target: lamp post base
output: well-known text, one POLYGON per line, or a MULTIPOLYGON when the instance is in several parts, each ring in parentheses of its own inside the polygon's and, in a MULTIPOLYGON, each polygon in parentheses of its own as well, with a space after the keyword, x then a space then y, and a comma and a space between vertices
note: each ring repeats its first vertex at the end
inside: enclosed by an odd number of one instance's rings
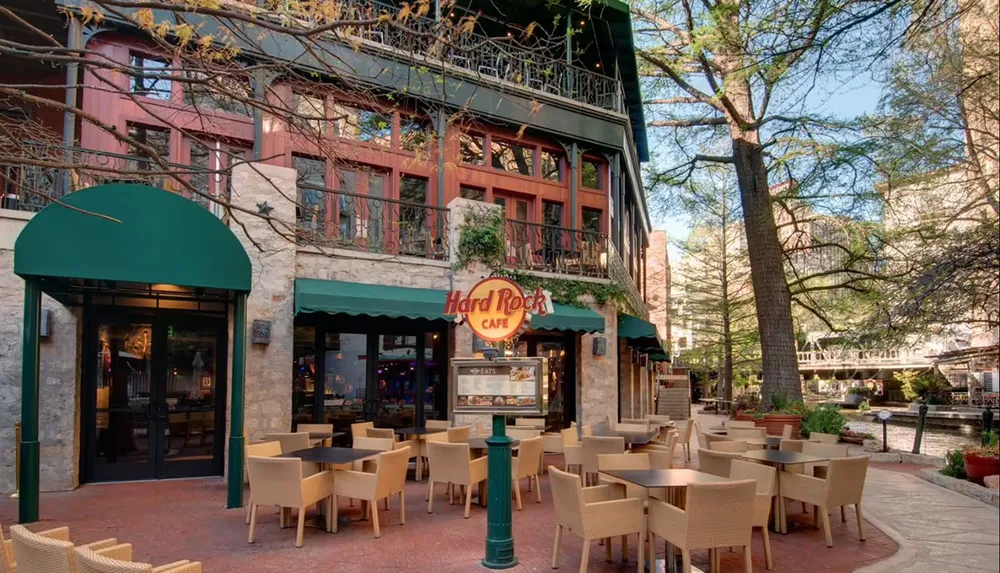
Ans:
POLYGON ((482 561, 483 566, 490 569, 507 569, 517 565, 518 561, 514 553, 514 541, 512 529, 511 480, 511 448, 512 440, 505 435, 505 415, 493 414, 493 435, 486 439, 488 450, 488 480, 487 533, 485 547, 485 557, 482 561))

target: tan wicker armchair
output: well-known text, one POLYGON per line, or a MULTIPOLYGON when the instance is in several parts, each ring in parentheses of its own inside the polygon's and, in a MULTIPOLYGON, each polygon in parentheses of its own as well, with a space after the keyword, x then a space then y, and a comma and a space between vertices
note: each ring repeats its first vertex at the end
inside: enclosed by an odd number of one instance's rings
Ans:
POLYGON ((781 438, 784 439, 792 439, 792 434, 793 428, 790 424, 785 424, 782 431, 781 438))
POLYGON ((609 437, 585 436, 582 438, 583 458, 583 475, 585 484, 596 484, 599 470, 598 461, 598 455, 603 454, 623 454, 625 451, 625 442, 623 437, 609 437))
MULTIPOLYGON (((831 508, 853 504, 855 507, 859 537, 863 542, 865 538, 861 503, 868 462, 868 457, 860 456, 837 459, 831 459, 827 467, 827 478, 822 479, 802 474, 784 472, 781 477, 781 496, 788 499, 797 500, 814 506, 814 525, 821 520, 827 546, 832 548, 833 544, 828 513, 831 508)), ((846 518, 842 513, 842 520, 846 518)))
POLYGON ((730 462, 741 458, 743 454, 738 452, 732 453, 700 449, 698 450, 699 462, 699 471, 712 474, 720 477, 724 477, 728 478, 730 471, 730 462))
POLYGON ((733 453, 743 453, 747 451, 748 447, 746 442, 741 440, 736 440, 734 441, 716 441, 709 443, 709 449, 713 451, 733 453))
POLYGON ((781 439, 779 447, 779 451, 789 451, 793 452, 802 453, 803 444, 807 442, 805 440, 787 439, 781 439))
POLYGON ((365 422, 353 423, 350 427, 352 440, 361 437, 367 437, 367 430, 374 427, 374 423, 369 421, 370 422, 365 422))
MULTIPOLYGON (((309 424, 301 423, 297 425, 297 432, 312 433, 334 433, 334 424, 309 424)), ((332 445, 332 438, 328 439, 319 440, 320 445, 326 446, 328 447, 332 445)))
POLYGON ((458 426, 460 427, 449 428, 447 431, 448 442, 453 443, 459 443, 466 442, 471 438, 472 426, 458 426))
POLYGON ((440 442, 449 443, 449 434, 445 431, 435 433, 425 434, 421 440, 420 447, 420 454, 422 461, 421 468, 429 468, 428 444, 434 442, 440 442))
POLYGON ((451 427, 451 421, 447 420, 425 420, 425 428, 436 429, 447 429, 451 427))
MULTIPOLYGON (((49 546, 36 541, 40 538, 66 543, 70 541, 69 527, 62 527, 46 530, 36 533, 32 533, 22 526, 15 525, 11 527, 12 535, 15 528, 22 530, 22 539, 31 546, 40 545, 49 546)), ((13 539, 5 540, 3 534, 2 527, 0 527, 0 573, 15 573, 19 571, 15 556, 13 539)), ((119 545, 115 538, 108 538, 82 546, 97 550, 107 551, 119 545)), ((25 567, 20 569, 21 573, 32 570, 25 567)))
POLYGON ((575 427, 564 429, 560 431, 563 444, 564 466, 564 471, 571 472, 571 467, 576 469, 577 475, 582 474, 583 454, 583 448, 579 441, 578 432, 575 427))
POLYGON ((647 417, 648 420, 652 422, 663 423, 667 423, 671 421, 669 415, 665 415, 649 414, 647 417))
POLYGON ((727 437, 731 440, 735 440, 759 438, 764 438, 766 434, 766 428, 746 428, 732 427, 727 430, 727 437))
POLYGON ((753 421, 748 421, 732 420, 727 423, 727 428, 756 428, 756 423, 753 421))
POLYGON ((428 494, 428 513, 433 513, 433 496, 435 483, 442 483, 449 484, 449 498, 452 490, 450 484, 465 486, 465 505, 464 516, 467 520, 470 515, 472 486, 485 481, 487 477, 488 460, 486 456, 474 460, 470 460, 470 448, 468 443, 427 442, 430 471, 428 494))
POLYGON ((744 480, 751 479, 756 482, 756 495, 754 503, 753 520, 753 527, 761 528, 765 558, 766 569, 771 570, 773 566, 772 556, 768 528, 775 492, 776 472, 774 468, 766 465, 739 460, 732 460, 730 471, 730 478, 734 480, 744 480))
MULTIPOLYGON (((593 540, 622 536, 622 559, 628 561, 627 536, 637 533, 639 553, 637 560, 638 573, 643 573, 645 565, 642 542, 646 532, 646 523, 642 501, 638 499, 610 499, 610 487, 604 486, 583 488, 578 477, 550 466, 549 470, 551 490, 555 507, 557 521, 551 568, 558 569, 563 531, 567 530, 583 538, 583 550, 581 558, 580 573, 587 573, 590 549, 593 540)), ((606 560, 611 561, 611 543, 605 542, 606 560)))
POLYGON ((366 437, 370 438, 387 439, 395 441, 396 438, 394 430, 389 428, 366 428, 366 437))
POLYGON ((202 563, 183 560, 156 567, 150 564, 131 561, 131 546, 128 544, 127 555, 111 558, 106 555, 87 548, 76 548, 75 555, 78 573, 202 573, 202 563))
POLYGON ((694 419, 688 419, 683 429, 678 428, 682 446, 685 454, 685 458, 687 462, 691 462, 690 444, 692 435, 692 431, 695 423, 694 419))
POLYGON ((541 464, 543 449, 543 437, 537 437, 521 441, 517 457, 512 458, 512 486, 514 490, 518 511, 523 510, 520 488, 520 480, 528 478, 529 491, 531 491, 531 483, 534 479, 537 503, 541 503, 541 491, 538 472, 541 464))
MULTIPOLYGON (((245 447, 245 459, 251 456, 260 457, 275 457, 281 455, 281 444, 277 441, 271 441, 254 444, 250 444, 245 447)), ((249 526, 252 504, 252 497, 253 493, 251 488, 246 509, 245 522, 249 526)), ((318 465, 314 467, 318 472, 318 465)), ((249 471, 246 475, 249 476, 249 471)))
POLYGON ((490 435, 490 431, 489 431, 484 423, 480 418, 475 421, 475 433, 480 436, 486 436, 490 435))
MULTIPOLYGON (((9 562, 5 559, 0 561, 4 567, 9 566, 11 572, 24 573, 77 573, 74 545, 69 539, 69 528, 63 527, 44 531, 36 534, 21 525, 12 525, 9 531, 11 539, 3 544, 5 553, 9 553, 9 562)), ((127 544, 118 544, 116 539, 110 538, 80 546, 114 556, 118 555, 127 544)))
POLYGON ((541 436, 542 434, 542 430, 529 426, 507 426, 505 432, 506 436, 515 440, 526 440, 541 436))
MULTIPOLYGON (((686 508, 682 509, 657 500, 649 500, 648 523, 651 548, 657 535, 681 550, 684 573, 691 573, 691 549, 709 549, 713 560, 717 564, 717 548, 743 546, 745 573, 752 573, 751 543, 756 485, 752 479, 720 483, 687 485, 686 508)), ((711 570, 718 571, 717 565, 711 570)))
POLYGON ((333 472, 328 470, 303 478, 303 467, 298 458, 268 458, 252 456, 248 458, 249 471, 252 494, 251 516, 249 526, 248 543, 253 543, 256 524, 257 511, 260 505, 273 505, 282 508, 282 518, 285 511, 292 508, 298 509, 298 521, 295 547, 301 547, 303 543, 306 509, 311 505, 325 500, 328 504, 326 528, 330 532, 332 528, 330 521, 333 509, 329 507, 333 494, 333 472))
POLYGON ((285 454, 296 451, 310 448, 312 445, 307 432, 297 432, 295 433, 267 433, 265 436, 265 441, 276 441, 280 443, 281 447, 281 453, 285 454))
POLYGON ((640 423, 617 423, 614 427, 615 431, 632 432, 648 432, 650 429, 647 423, 638 424, 640 423))
POLYGON ((545 420, 541 418, 527 418, 519 417, 515 419, 515 426, 528 427, 539 429, 544 429, 545 425, 545 420))
POLYGON ((838 444, 840 439, 840 435, 815 432, 810 432, 808 440, 812 442, 818 442, 824 444, 838 444))
POLYGON ((333 532, 337 531, 337 497, 347 497, 368 502, 376 539, 381 536, 377 502, 381 499, 385 499, 385 509, 389 508, 390 496, 398 494, 400 501, 400 523, 405 525, 405 482, 409 456, 409 451, 395 450, 379 454, 375 473, 352 471, 340 471, 335 474, 334 486, 333 515, 331 519, 333 532))
POLYGON ((580 436, 593 436, 593 424, 586 424, 580 427, 580 436))
MULTIPOLYGON (((613 470, 647 470, 651 468, 649 452, 641 453, 603 454, 597 455, 599 472, 613 470)), ((645 501, 650 496, 646 488, 625 482, 602 473, 598 473, 600 485, 608 485, 611 489, 611 499, 628 498, 636 498, 645 501)))

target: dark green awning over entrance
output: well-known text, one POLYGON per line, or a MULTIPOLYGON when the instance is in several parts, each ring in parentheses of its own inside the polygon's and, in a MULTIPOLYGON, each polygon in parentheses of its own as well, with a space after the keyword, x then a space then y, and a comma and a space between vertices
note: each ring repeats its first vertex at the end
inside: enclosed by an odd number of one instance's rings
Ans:
POLYGON ((651 350, 661 354, 662 346, 656 327, 652 323, 630 315, 622 314, 618 318, 618 337, 623 338, 628 340, 631 347, 640 350, 651 350))
POLYGON ((569 331, 586 333, 603 332, 605 328, 605 318, 592 310, 554 303, 554 312, 546 315, 536 315, 531 318, 529 329, 536 330, 569 331))
POLYGON ((214 288, 246 292, 251 291, 251 263, 243 247, 226 225, 204 207, 175 193, 139 184, 107 184, 76 191, 64 197, 61 204, 53 203, 34 216, 18 236, 15 245, 14 272, 22 277, 77 279, 168 284, 189 287, 214 288))
POLYGON ((295 279, 295 308, 296 314, 321 312, 331 314, 341 313, 357 316, 383 316, 391 318, 404 318, 434 320, 453 320, 443 314, 447 292, 443 290, 411 288, 316 279, 295 279))

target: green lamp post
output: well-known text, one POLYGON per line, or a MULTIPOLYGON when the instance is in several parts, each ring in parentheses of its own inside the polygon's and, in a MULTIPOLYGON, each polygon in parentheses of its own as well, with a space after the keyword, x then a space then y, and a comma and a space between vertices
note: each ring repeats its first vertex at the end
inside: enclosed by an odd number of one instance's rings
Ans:
POLYGON ((506 417, 501 414, 494 414, 492 436, 486 439, 488 450, 488 482, 487 533, 485 546, 486 552, 481 564, 490 569, 507 569, 517 565, 518 561, 514 553, 514 541, 512 528, 511 479, 511 448, 513 441, 505 435, 506 417))

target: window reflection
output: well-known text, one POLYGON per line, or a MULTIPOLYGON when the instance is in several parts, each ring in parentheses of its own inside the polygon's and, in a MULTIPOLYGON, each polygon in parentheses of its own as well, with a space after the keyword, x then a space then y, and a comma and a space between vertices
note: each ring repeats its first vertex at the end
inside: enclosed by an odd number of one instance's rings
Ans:
POLYGON ((459 137, 459 149, 462 162, 475 165, 484 165, 484 156, 485 138, 480 135, 462 133, 459 137))
POLYGON ((581 163, 581 185, 584 187, 594 189, 601 189, 600 167, 600 163, 592 160, 583 159, 581 163))
POLYGON ((493 140, 491 146, 492 167, 529 176, 533 175, 533 148, 498 140, 493 140))
POLYGON ((544 179, 558 182, 561 181, 561 156, 553 152, 543 150, 541 153, 541 174, 544 179))

